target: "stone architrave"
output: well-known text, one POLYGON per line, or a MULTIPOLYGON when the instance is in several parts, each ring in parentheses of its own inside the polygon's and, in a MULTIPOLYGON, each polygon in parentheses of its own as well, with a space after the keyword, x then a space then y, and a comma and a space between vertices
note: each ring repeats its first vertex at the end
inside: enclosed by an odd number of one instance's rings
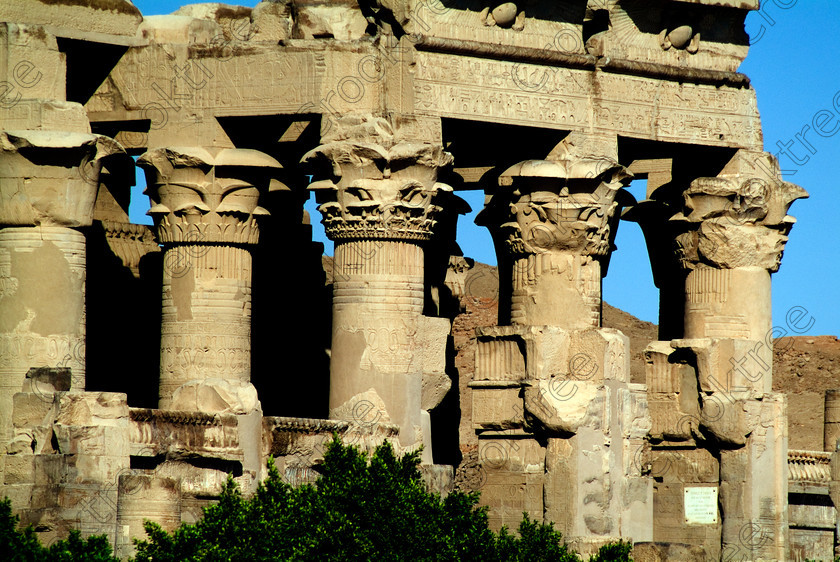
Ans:
POLYGON ((526 325, 550 325, 570 329, 581 329, 600 326, 601 296, 601 277, 610 253, 618 218, 616 194, 632 176, 613 159, 596 157, 571 158, 556 160, 528 160, 512 166, 500 176, 500 188, 477 218, 476 223, 490 228, 497 246, 500 262, 509 261, 511 265, 511 284, 510 318, 512 323, 526 325))
POLYGON ((400 443, 404 448, 424 444, 424 463, 432 462, 429 413, 423 409, 423 356, 418 351, 429 323, 422 320, 424 301, 424 246, 435 234, 436 219, 452 194, 452 187, 437 181, 438 171, 452 163, 452 156, 437 143, 401 139, 384 118, 364 118, 360 123, 347 125, 322 140, 323 144, 304 156, 303 161, 316 165, 316 179, 308 188, 315 192, 327 236, 335 242, 332 345, 330 375, 330 418, 361 424, 394 423, 400 427, 400 443))
POLYGON ((116 142, 104 136, 87 133, 40 130, 0 131, 0 443, 10 438, 13 394, 21 391, 28 370, 42 367, 71 369, 71 391, 82 391, 85 386, 85 269, 86 257, 85 236, 77 229, 91 224, 103 157, 123 150, 116 142))
POLYGON ((137 161, 147 174, 147 191, 152 203, 149 213, 154 219, 158 240, 164 247, 163 294, 161 346, 160 408, 197 411, 247 413, 259 408, 256 391, 250 381, 251 280, 251 249, 259 240, 258 218, 269 213, 259 205, 261 194, 284 187, 275 178, 281 166, 274 158, 255 150, 222 148, 174 147, 151 149, 137 161))

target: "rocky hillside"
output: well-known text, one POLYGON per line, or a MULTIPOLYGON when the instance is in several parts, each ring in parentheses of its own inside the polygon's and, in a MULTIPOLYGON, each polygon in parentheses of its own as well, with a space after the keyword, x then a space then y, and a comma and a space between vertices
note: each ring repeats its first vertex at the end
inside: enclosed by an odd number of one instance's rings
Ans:
POLYGON ((777 339, 774 347, 773 390, 788 393, 789 449, 823 450, 824 395, 826 390, 840 388, 840 340, 835 336, 800 336, 777 339))

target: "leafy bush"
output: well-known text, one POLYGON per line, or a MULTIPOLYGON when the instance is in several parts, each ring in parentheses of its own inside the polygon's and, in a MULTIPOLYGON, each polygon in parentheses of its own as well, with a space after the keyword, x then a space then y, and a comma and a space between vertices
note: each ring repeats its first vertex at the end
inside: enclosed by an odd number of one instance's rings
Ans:
MULTIPOLYGON (((378 447, 370 459, 353 447, 343 446, 336 436, 328 446, 317 484, 293 487, 284 482, 271 459, 267 479, 260 484, 254 496, 245 500, 231 476, 225 483, 219 503, 204 509, 204 517, 194 525, 184 524, 170 534, 151 521, 144 524, 149 539, 137 541, 137 562, 244 561, 292 560, 297 561, 441 561, 478 560, 492 562, 583 562, 551 525, 531 521, 525 513, 516 537, 505 528, 495 534, 488 527, 487 507, 478 507, 479 492, 450 494, 444 498, 426 491, 419 470, 419 452, 397 458, 389 443, 378 447)), ((69 538, 43 548, 31 526, 22 531, 17 529, 19 518, 13 515, 9 499, 0 501, 0 560, 12 562, 116 562, 105 535, 82 539, 79 531, 71 531, 69 538)), ((630 562, 631 543, 619 542, 604 546, 589 562, 630 562)))
MULTIPOLYGON (((267 479, 261 483, 253 497, 245 499, 230 476, 223 488, 219 503, 205 509, 204 518, 192 525, 184 524, 170 534, 153 522, 144 523, 149 539, 137 542, 137 562, 313 560, 324 561, 423 561, 427 560, 544 561, 579 562, 580 558, 565 545, 560 534, 552 526, 531 521, 526 515, 520 525, 518 538, 503 528, 497 535, 488 528, 487 507, 477 507, 479 494, 455 492, 444 498, 426 491, 419 470, 419 452, 397 458, 389 443, 378 447, 370 459, 356 448, 342 445, 336 436, 328 445, 320 477, 314 486, 307 484, 295 488, 284 482, 270 459, 267 479)), ((591 561, 629 561, 630 543, 606 545, 591 561)))
POLYGON ((31 525, 22 531, 17 529, 19 518, 12 514, 11 500, 6 498, 0 501, 0 560, 11 562, 118 562, 117 558, 113 557, 111 547, 105 535, 91 536, 84 540, 78 530, 71 531, 69 537, 65 540, 57 541, 48 548, 42 547, 31 525))
POLYGON ((621 540, 619 542, 607 544, 600 548, 598 553, 590 558, 589 562, 632 562, 631 553, 632 555, 632 543, 621 540))

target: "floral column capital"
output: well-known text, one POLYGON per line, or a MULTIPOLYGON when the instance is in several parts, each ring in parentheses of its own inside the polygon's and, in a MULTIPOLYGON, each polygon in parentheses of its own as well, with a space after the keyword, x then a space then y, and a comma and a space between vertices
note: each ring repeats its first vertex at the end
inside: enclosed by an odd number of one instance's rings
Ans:
POLYGON ((228 148, 170 147, 149 150, 138 161, 138 165, 146 171, 147 181, 146 194, 151 198, 152 206, 148 212, 154 219, 159 240, 162 244, 185 243, 219 243, 256 244, 259 240, 258 217, 268 215, 268 211, 259 204, 260 194, 287 188, 275 178, 282 166, 273 158, 257 150, 228 148))
POLYGON ((476 219, 477 223, 497 230, 504 240, 507 251, 513 256, 533 255, 555 251, 563 251, 600 258, 610 255, 613 221, 618 206, 616 195, 632 176, 624 167, 611 159, 592 157, 556 161, 542 160, 528 160, 512 166, 499 177, 500 188, 476 219))
POLYGON ((786 213, 795 200, 809 197, 807 192, 799 186, 783 180, 774 156, 766 153, 749 153, 741 151, 719 176, 696 178, 684 193, 683 208, 670 219, 680 233, 676 236, 677 254, 685 270, 692 270, 699 267, 730 269, 741 267, 761 267, 773 273, 779 269, 788 235, 796 220, 786 213))

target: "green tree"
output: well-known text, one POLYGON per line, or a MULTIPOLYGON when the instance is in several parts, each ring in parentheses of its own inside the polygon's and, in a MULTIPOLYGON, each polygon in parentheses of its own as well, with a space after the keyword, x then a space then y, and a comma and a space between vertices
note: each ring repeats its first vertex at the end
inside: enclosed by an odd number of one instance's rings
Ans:
MULTIPOLYGON (((205 509, 204 517, 193 525, 184 524, 170 534, 153 522, 145 522, 148 540, 137 541, 137 562, 313 560, 324 561, 455 561, 459 560, 506 561, 544 561, 577 562, 581 559, 565 545, 560 534, 550 525, 534 522, 525 516, 519 527, 519 536, 512 536, 505 528, 497 535, 488 528, 487 507, 477 507, 479 494, 455 492, 444 498, 426 491, 419 469, 419 453, 410 453, 398 459, 389 443, 378 447, 370 458, 354 447, 344 446, 336 436, 328 445, 318 481, 295 488, 283 481, 273 462, 269 461, 268 476, 251 498, 245 499, 230 476, 224 486, 219 503, 205 509)), ((627 548, 599 552, 596 562, 607 560, 629 561, 629 542, 627 548)))
POLYGON ((632 542, 620 541, 616 543, 611 543, 601 547, 596 555, 591 556, 589 562, 632 562, 631 554, 632 552, 632 542))
POLYGON ((33 528, 29 526, 23 530, 18 530, 19 518, 12 513, 11 501, 6 498, 0 501, 0 560, 11 562, 118 562, 117 558, 113 557, 111 547, 104 535, 91 536, 84 540, 78 530, 71 531, 68 539, 55 542, 47 549, 40 544, 33 528))

